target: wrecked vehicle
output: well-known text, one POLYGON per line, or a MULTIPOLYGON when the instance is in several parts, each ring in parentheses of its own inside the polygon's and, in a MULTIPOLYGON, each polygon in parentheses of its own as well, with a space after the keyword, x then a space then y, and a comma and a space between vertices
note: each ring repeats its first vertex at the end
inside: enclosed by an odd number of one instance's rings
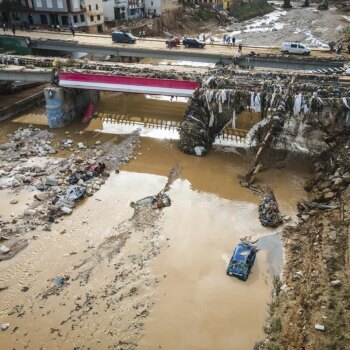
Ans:
POLYGON ((238 244, 233 252, 231 259, 226 270, 226 274, 230 276, 234 276, 245 281, 248 279, 251 269, 255 261, 256 257, 257 248, 252 243, 244 241, 239 243, 238 244))

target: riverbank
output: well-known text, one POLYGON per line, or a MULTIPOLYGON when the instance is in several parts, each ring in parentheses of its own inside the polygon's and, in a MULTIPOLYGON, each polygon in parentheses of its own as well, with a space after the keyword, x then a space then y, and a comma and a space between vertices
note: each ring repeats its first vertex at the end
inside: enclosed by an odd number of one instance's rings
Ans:
POLYGON ((350 183, 349 151, 350 147, 349 136, 337 136, 330 141, 330 149, 321 155, 315 164, 315 173, 305 187, 309 192, 309 201, 298 203, 298 212, 299 222, 284 229, 282 235, 286 258, 282 279, 276 282, 273 300, 270 306, 270 319, 266 327, 267 339, 259 345, 255 345, 257 349, 328 349, 347 350, 350 340, 350 296, 349 261, 350 183))

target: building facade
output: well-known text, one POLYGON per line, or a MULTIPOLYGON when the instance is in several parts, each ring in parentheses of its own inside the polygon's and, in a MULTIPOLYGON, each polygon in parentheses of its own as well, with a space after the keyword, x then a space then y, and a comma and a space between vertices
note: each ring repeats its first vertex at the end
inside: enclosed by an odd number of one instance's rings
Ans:
POLYGON ((144 0, 103 0, 103 6, 105 19, 106 21, 125 20, 134 19, 144 17, 145 13, 145 7, 144 0))
POLYGON ((173 10, 179 7, 179 4, 177 0, 145 0, 145 12, 147 16, 159 16, 164 13, 164 12, 173 10))
POLYGON ((128 0, 103 0, 103 6, 104 16, 106 21, 122 20, 126 20, 128 16, 128 0))
POLYGON ((22 4, 22 9, 19 14, 19 19, 22 24, 37 25, 58 27, 67 27, 72 25, 76 28, 83 28, 93 32, 99 30, 103 31, 102 25, 104 22, 102 0, 25 0, 21 0, 22 4), (91 5, 91 11, 87 11, 91 5))

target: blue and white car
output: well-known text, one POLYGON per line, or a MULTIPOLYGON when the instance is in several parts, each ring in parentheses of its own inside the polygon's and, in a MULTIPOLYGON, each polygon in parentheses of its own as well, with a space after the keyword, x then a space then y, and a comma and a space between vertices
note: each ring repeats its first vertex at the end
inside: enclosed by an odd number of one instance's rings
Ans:
POLYGON ((238 244, 233 252, 232 256, 226 271, 227 275, 237 277, 245 281, 247 280, 252 267, 255 261, 257 249, 252 243, 244 241, 239 243, 238 244))

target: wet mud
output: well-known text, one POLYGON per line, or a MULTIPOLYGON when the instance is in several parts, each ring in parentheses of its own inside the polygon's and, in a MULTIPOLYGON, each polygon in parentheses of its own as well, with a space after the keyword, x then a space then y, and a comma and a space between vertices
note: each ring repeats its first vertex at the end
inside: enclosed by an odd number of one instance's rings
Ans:
MULTIPOLYGON (((0 285, 9 287, 1 291, 0 321, 11 324, 8 329, 0 333, 0 340, 5 348, 92 349, 135 349, 138 343, 140 349, 153 349, 161 347, 165 349, 224 349, 233 342, 243 349, 249 349, 263 336, 262 329, 267 313, 267 304, 270 300, 273 256, 281 263, 281 254, 278 244, 264 244, 247 283, 226 276, 225 269, 234 247, 241 236, 266 237, 277 231, 260 227, 257 211, 259 199, 247 190, 239 186, 238 178, 248 167, 249 158, 245 151, 238 149, 231 152, 216 150, 204 158, 197 158, 181 153, 176 141, 165 141, 143 138, 133 160, 124 166, 119 174, 112 173, 98 192, 80 204, 71 215, 53 225, 50 232, 38 230, 23 236, 30 241, 28 247, 11 259, 0 263, 0 285), (161 211, 148 209, 135 216, 129 203, 158 192, 167 184, 169 172, 175 166, 181 168, 168 193, 173 204, 161 211)), ((256 180, 265 182, 273 188, 283 215, 293 215, 296 201, 305 194, 301 186, 309 168, 291 162, 288 166, 259 173, 256 180)), ((55 130, 54 140, 69 138, 89 145, 99 140, 103 143, 117 136, 98 132, 100 120, 94 120, 89 125, 75 124, 61 130, 55 130)), ((39 109, 30 114, 20 116, 5 124, 0 136, 1 143, 6 138, 5 134, 30 123, 45 128, 45 112, 39 109)), ((20 203, 26 203, 31 196, 22 191, 16 197, 23 196, 20 203)), ((61 150, 59 157, 70 156, 70 150, 61 150)), ((1 198, 10 199, 8 193, 0 191, 1 198)))

